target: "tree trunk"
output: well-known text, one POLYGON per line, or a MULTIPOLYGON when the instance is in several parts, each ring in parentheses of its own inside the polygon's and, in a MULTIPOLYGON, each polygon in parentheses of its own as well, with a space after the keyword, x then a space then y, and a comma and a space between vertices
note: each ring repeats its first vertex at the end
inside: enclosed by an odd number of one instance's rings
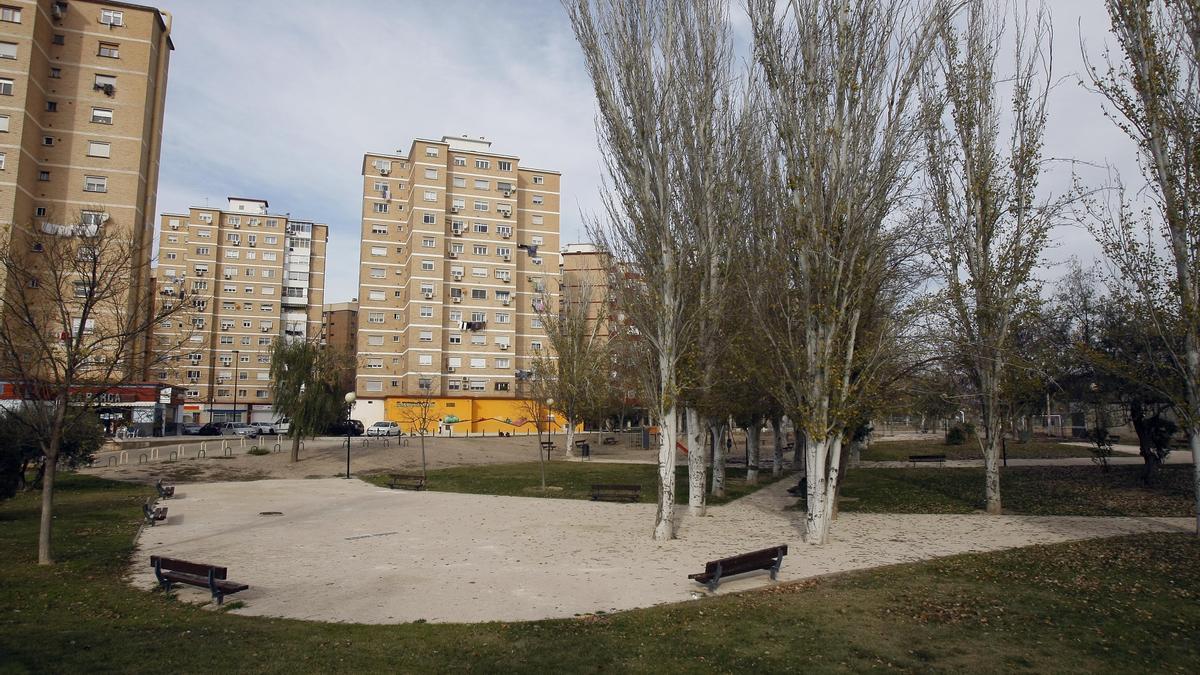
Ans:
POLYGON ((710 433, 713 443, 712 481, 711 494, 715 497, 725 497, 726 441, 728 430, 724 424, 710 425, 710 433))
MULTIPOLYGON (((1000 449, 1002 430, 1000 426, 1000 416, 998 410, 998 380, 989 372, 982 372, 980 378, 980 389, 983 402, 981 408, 984 437, 979 441, 985 461, 985 485, 986 513, 999 516, 1002 512, 1000 477, 1000 449)), ((999 368, 993 362, 984 368, 999 368)))
POLYGON ((746 430, 746 460, 747 464, 746 483, 752 485, 757 483, 758 475, 760 447, 761 420, 755 419, 751 423, 746 430))
POLYGON ((290 459, 290 463, 295 463, 299 461, 299 453, 301 440, 301 434, 297 433, 292 436, 290 459))
POLYGON ((1189 440, 1193 461, 1193 476, 1194 480, 1193 491, 1195 497, 1196 519, 1196 534, 1200 537, 1200 425, 1193 424, 1192 428, 1188 429, 1189 435, 1189 440))
POLYGON ((807 436, 796 427, 793 422, 794 435, 793 462, 792 467, 794 471, 805 472, 806 467, 807 443, 807 436))
POLYGON ((672 403, 666 410, 660 423, 660 444, 658 462, 659 476, 660 480, 654 539, 660 541, 674 539, 674 514, 676 445, 678 433, 677 407, 672 403))
POLYGON ((783 448, 784 444, 781 419, 776 418, 771 420, 774 438, 773 476, 778 476, 782 473, 783 457, 783 448))
POLYGON ((851 440, 849 450, 847 454, 847 462, 844 463, 843 470, 846 465, 856 468, 860 465, 861 459, 861 453, 863 442, 859 440, 851 440))
POLYGON ((706 501, 705 430, 698 410, 689 407, 685 409, 687 432, 689 493, 689 502, 688 513, 692 516, 704 516, 706 509, 706 501))
POLYGON ((835 493, 840 476, 837 467, 841 460, 841 438, 836 437, 817 441, 809 440, 806 451, 807 483, 808 492, 806 518, 806 541, 811 544, 820 545, 827 543, 835 493))
POLYGON ((565 446, 565 457, 570 458, 575 457, 574 448, 575 432, 574 425, 574 421, 568 417, 567 422, 565 446))
POLYGON ((55 483, 57 468, 57 448, 53 460, 48 453, 45 462, 45 472, 43 477, 38 549, 38 565, 45 565, 54 564, 51 552, 51 542, 53 515, 53 503, 55 483))

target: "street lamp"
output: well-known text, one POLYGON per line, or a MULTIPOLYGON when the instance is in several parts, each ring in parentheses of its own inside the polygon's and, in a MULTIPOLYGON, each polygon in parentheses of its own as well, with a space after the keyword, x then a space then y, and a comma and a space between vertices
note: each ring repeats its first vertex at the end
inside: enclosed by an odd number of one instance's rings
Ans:
POLYGON ((346 405, 346 473, 345 475, 346 479, 350 479, 350 462, 351 440, 351 431, 350 418, 353 406, 356 400, 356 393, 352 391, 346 393, 344 397, 346 405))

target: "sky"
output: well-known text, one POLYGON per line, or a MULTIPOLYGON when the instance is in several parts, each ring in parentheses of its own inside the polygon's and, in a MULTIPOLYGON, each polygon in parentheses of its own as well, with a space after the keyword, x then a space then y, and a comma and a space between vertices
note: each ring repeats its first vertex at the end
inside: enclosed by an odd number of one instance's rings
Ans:
MULTIPOLYGON (((361 164, 365 152, 406 152, 412 139, 466 134, 491 140, 495 151, 520 157, 522 165, 562 171, 562 243, 586 241, 582 215, 601 210, 602 164, 594 126, 595 108, 591 84, 559 0, 254 0, 159 0, 157 7, 172 14, 173 53, 170 66, 158 206, 159 212, 180 212, 193 205, 223 206, 228 195, 268 199, 272 211, 330 225, 326 303, 356 297, 361 216, 361 164)), ((1051 97, 1046 156, 1071 160, 1052 163, 1043 188, 1051 194, 1069 190, 1074 170, 1092 185, 1105 179, 1107 164, 1117 167, 1131 185, 1140 181, 1132 145, 1102 114, 1100 97, 1080 86, 1081 44, 1094 58, 1111 39, 1101 0, 1052 0, 1055 86, 1051 97)), ((1044 276, 1052 279, 1070 255, 1091 261, 1099 249, 1083 227, 1069 226, 1057 229, 1044 276)), ((731 19, 739 44, 748 43, 744 16, 731 19)))

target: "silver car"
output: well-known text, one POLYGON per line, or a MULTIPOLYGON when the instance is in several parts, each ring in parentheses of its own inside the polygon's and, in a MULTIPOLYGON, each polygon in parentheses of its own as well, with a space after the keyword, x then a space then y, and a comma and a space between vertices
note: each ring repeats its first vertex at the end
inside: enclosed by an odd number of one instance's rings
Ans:
POLYGON ((221 425, 222 435, 234 435, 252 438, 257 438, 260 432, 258 428, 249 424, 240 422, 226 422, 221 425))
POLYGON ((399 436, 401 433, 398 423, 391 421, 380 421, 373 424, 366 429, 366 436, 399 436))

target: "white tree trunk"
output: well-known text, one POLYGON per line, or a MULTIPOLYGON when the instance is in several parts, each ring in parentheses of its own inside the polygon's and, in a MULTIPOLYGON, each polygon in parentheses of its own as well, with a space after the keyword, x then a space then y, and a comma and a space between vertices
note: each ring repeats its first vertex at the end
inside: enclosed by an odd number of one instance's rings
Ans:
POLYGON ((828 542, 830 524, 832 516, 837 483, 840 479, 838 468, 840 460, 842 440, 839 434, 832 438, 819 441, 809 440, 806 455, 808 500, 806 516, 806 540, 808 544, 822 545, 828 542))
POLYGON ((575 456, 575 447, 574 443, 575 437, 575 425, 574 421, 568 418, 566 427, 565 456, 570 458, 575 456))
POLYGON ((711 435, 713 442, 712 484, 711 493, 713 497, 725 497, 725 479, 726 449, 727 427, 722 424, 710 425, 711 435))
POLYGON ((689 502, 688 513, 692 516, 704 516, 706 509, 706 467, 705 430, 698 410, 689 407, 685 409, 687 432, 689 491, 689 502))
POLYGON ((746 484, 756 484, 758 477, 758 471, 760 443, 760 435, 761 425, 759 420, 754 420, 749 426, 746 431, 747 445, 747 463, 746 484))
POLYGON ((660 425, 660 444, 658 462, 660 480, 654 539, 660 541, 674 539, 674 515, 676 447, 678 432, 677 407, 673 404, 667 408, 660 425))
POLYGON ((783 457, 783 446, 784 446, 782 425, 780 419, 772 419, 772 425, 774 440, 773 475, 778 476, 782 473, 783 457))

